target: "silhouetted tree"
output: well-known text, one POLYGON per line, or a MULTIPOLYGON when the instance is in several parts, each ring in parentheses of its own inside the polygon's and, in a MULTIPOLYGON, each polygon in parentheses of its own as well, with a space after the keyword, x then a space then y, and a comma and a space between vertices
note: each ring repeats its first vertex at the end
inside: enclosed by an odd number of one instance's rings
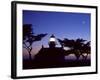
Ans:
POLYGON ((77 61, 82 54, 82 56, 85 60, 86 59, 88 54, 90 53, 90 42, 87 42, 85 45, 85 41, 87 41, 79 38, 75 40, 72 39, 70 40, 66 38, 64 40, 58 39, 58 40, 61 45, 61 46, 65 47, 69 47, 71 49, 69 50, 68 50, 64 53, 68 53, 65 55, 73 54, 71 53, 75 54, 75 55, 77 59, 77 61), (87 55, 84 55, 84 53, 87 53, 87 55))
POLYGON ((91 49, 90 45, 90 41, 89 41, 83 45, 82 48, 81 52, 84 60, 86 60, 88 55, 89 54, 90 54, 91 49), (85 55, 84 56, 84 54, 85 54, 85 55))
POLYGON ((31 54, 32 48, 32 44, 37 41, 39 41, 48 34, 36 34, 38 35, 34 34, 32 24, 24 24, 23 27, 23 43, 24 49, 25 47, 29 54, 29 59, 32 60, 31 54))
POLYGON ((63 49, 64 46, 64 44, 63 40, 59 39, 57 39, 63 49))

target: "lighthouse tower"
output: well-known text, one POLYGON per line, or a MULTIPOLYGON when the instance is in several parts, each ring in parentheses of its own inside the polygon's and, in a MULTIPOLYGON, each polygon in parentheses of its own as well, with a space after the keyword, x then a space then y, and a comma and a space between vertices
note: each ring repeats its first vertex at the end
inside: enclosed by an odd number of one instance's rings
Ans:
POLYGON ((56 39, 54 35, 53 34, 50 36, 49 43, 49 47, 51 48, 55 48, 56 44, 56 39))

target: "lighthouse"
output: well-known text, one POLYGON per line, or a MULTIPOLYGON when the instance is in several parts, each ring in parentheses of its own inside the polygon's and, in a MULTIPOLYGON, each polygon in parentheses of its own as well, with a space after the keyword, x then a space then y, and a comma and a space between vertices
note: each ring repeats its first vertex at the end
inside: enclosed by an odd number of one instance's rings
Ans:
POLYGON ((49 43, 49 47, 51 48, 55 48, 56 44, 56 39, 54 35, 53 34, 50 36, 49 43))

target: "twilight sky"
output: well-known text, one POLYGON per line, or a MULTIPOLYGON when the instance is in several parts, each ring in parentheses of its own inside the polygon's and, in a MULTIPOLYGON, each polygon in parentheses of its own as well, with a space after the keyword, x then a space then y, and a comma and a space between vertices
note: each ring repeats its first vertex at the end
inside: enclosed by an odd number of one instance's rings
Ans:
MULTIPOLYGON (((65 38, 72 39, 82 38, 89 41, 90 39, 90 28, 91 24, 90 26, 91 15, 87 13, 76 13, 60 12, 55 12, 39 11, 32 11, 24 10, 23 13, 23 24, 31 24, 33 25, 34 33, 36 34, 47 33, 49 34, 40 41, 35 43, 33 43, 33 47, 35 51, 36 49, 36 51, 40 48, 41 48, 42 43, 44 46, 48 46, 48 42, 49 38, 52 34, 54 34, 56 38, 60 38, 61 39, 65 38)), ((59 47, 59 42, 58 45, 59 47)))

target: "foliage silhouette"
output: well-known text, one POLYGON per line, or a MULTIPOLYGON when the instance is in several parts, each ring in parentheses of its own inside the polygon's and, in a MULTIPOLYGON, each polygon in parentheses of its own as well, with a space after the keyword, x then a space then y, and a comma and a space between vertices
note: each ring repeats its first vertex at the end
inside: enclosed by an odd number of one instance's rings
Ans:
POLYGON ((34 34, 32 24, 24 24, 23 27, 23 47, 26 48, 27 52, 28 50, 29 55, 29 59, 32 60, 31 54, 32 48, 32 44, 37 41, 39 41, 48 34, 34 34))
POLYGON ((90 52, 91 48, 90 45, 90 41, 86 43, 82 46, 81 54, 82 53, 86 53, 85 57, 84 54, 82 54, 83 58, 86 59, 87 59, 88 54, 92 53, 90 52))
POLYGON ((68 47, 71 49, 64 52, 67 53, 64 55, 68 55, 73 53, 76 57, 77 61, 81 55, 82 55, 82 56, 85 61, 88 55, 89 53, 90 55, 90 41, 88 42, 86 42, 86 40, 78 38, 79 39, 74 40, 72 39, 70 40, 66 38, 64 40, 58 39, 58 41, 62 47, 68 47), (85 55, 84 56, 84 54, 85 54, 85 55))

